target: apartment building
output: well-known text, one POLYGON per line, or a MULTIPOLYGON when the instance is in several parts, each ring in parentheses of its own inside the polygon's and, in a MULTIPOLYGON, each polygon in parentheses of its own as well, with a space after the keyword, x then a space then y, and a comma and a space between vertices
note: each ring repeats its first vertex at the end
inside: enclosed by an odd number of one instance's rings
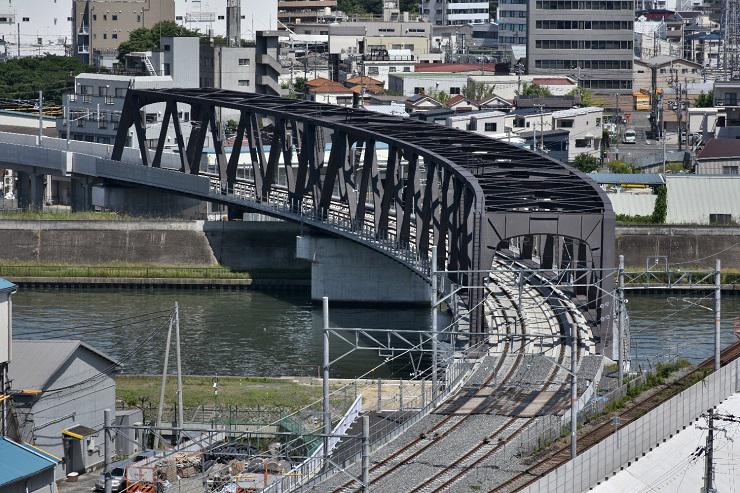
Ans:
MULTIPOLYGON (((60 137, 65 138, 68 132, 70 139, 107 144, 114 144, 126 93, 130 88, 143 89, 160 89, 180 87, 198 87, 199 77, 199 37, 166 37, 160 39, 160 52, 132 53, 127 58, 148 58, 149 62, 141 65, 151 67, 160 67, 161 73, 144 72, 140 75, 121 75, 86 73, 76 76, 74 93, 65 95, 65 114, 68 118, 58 118, 57 125, 60 137)), ((147 145, 155 148, 159 135, 165 104, 161 103, 147 106, 143 114, 147 145)), ((180 110, 179 115, 183 133, 186 139, 190 133, 190 109, 184 106, 180 110)), ((133 129, 130 129, 127 145, 137 142, 133 139, 133 129)), ((174 135, 167 135, 167 145, 174 145, 174 135)), ((133 62, 126 64, 131 66, 133 62)))
POLYGON ((72 22, 70 2, 42 0, 25 0, 12 2, 7 0, 0 3, 0 37, 5 41, 5 50, 0 55, 0 59, 5 57, 10 58, 16 57, 37 56, 47 54, 65 56, 72 46, 72 22))
POLYGON ((623 0, 529 0, 527 60, 529 74, 554 74, 567 75, 578 80, 580 86, 598 93, 610 94, 632 92, 634 1, 623 0))
POLYGON ((72 4, 72 18, 73 54, 79 57, 84 63, 97 65, 110 63, 116 57, 119 45, 128 40, 130 32, 140 28, 149 28, 161 21, 167 20, 175 21, 175 0, 74 0, 72 4))
POLYGON ((528 0, 499 0, 496 16, 498 24, 498 43, 499 47, 515 45, 526 45, 527 41, 527 20, 528 0))
POLYGON ((436 26, 464 25, 473 24, 481 24, 490 22, 489 5, 489 1, 471 0, 422 0, 421 5, 421 13, 423 18, 429 21, 436 26))
POLYGON ((336 24, 323 24, 301 25, 295 32, 302 34, 328 34, 329 53, 340 54, 344 59, 348 56, 365 53, 380 49, 391 50, 406 49, 411 50, 416 54, 430 53, 431 49, 431 33, 432 27, 429 22, 399 20, 401 21, 353 21, 336 24))
MULTIPOLYGON (((326 17, 330 17, 337 9, 337 0, 278 0, 277 5, 277 14, 278 20, 282 23, 281 30, 285 26, 291 26, 303 23, 313 23, 318 22, 326 17)), ((255 1, 249 1, 250 5, 255 1)))
POLYGON ((239 7, 238 22, 240 28, 241 38, 248 40, 255 39, 257 31, 269 31, 277 29, 278 13, 278 0, 228 0, 175 0, 175 22, 191 30, 197 30, 200 34, 227 37, 227 22, 229 15, 227 9, 230 5, 239 7))

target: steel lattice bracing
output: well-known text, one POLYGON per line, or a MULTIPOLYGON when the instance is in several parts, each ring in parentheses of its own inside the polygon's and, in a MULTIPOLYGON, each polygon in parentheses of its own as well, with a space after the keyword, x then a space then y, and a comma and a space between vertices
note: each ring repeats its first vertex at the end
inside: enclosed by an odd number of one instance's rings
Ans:
MULTIPOLYGON (((614 216, 609 201, 597 185, 581 173, 543 155, 468 132, 362 110, 270 96, 209 89, 128 90, 113 154, 114 161, 121 157, 129 127, 135 127, 144 166, 160 166, 168 125, 174 126, 182 173, 207 174, 208 170, 201 157, 207 133, 218 158, 212 177, 222 196, 250 197, 257 204, 273 204, 274 214, 290 220, 292 215, 309 213, 328 226, 339 221, 363 243, 398 259, 424 276, 428 275, 430 245, 438 245, 438 268, 461 272, 453 281, 480 285, 480 270, 490 269, 496 249, 517 249, 522 258, 538 261, 544 268, 575 267, 583 270, 578 278, 593 287, 579 290, 593 319, 605 329, 610 326, 611 300, 603 293, 612 291, 612 282, 604 279, 601 273, 614 265, 614 216), (141 113, 146 104, 166 103, 162 130, 155 153, 146 149, 141 113), (236 110, 240 116, 231 154, 227 156, 217 117, 217 108, 236 110), (188 143, 184 146, 178 112, 190 108, 192 131, 188 143), (248 177, 237 178, 240 154, 248 154, 248 177), (380 152, 387 152, 384 168, 378 164, 380 152)), ((483 331, 480 316, 471 326, 483 331)))

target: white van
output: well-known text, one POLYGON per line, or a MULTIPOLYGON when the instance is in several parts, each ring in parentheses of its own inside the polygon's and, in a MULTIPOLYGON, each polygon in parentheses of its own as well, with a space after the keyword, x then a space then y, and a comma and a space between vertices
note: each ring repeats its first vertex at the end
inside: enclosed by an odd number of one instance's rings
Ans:
POLYGON ((624 131, 623 138, 623 143, 628 144, 635 144, 636 142, 636 133, 634 129, 627 129, 624 131))

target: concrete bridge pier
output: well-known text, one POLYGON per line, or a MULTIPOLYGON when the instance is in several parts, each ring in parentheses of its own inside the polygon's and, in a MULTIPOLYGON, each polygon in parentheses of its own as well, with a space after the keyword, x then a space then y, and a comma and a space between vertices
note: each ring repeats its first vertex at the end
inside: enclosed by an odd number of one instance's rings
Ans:
POLYGON ((70 184, 70 198, 71 210, 74 212, 84 212, 93 210, 92 195, 93 178, 82 176, 72 176, 70 184))
POLYGON ((296 242, 296 258, 311 261, 311 300, 319 300, 325 295, 333 302, 360 303, 387 303, 430 304, 431 288, 421 277, 391 258, 347 239, 321 235, 313 234, 298 236, 296 242))
POLYGON ((43 203, 45 187, 45 182, 46 176, 42 174, 30 173, 19 171, 17 173, 17 184, 16 188, 17 192, 18 207, 21 209, 26 209, 41 210, 43 207, 43 203))

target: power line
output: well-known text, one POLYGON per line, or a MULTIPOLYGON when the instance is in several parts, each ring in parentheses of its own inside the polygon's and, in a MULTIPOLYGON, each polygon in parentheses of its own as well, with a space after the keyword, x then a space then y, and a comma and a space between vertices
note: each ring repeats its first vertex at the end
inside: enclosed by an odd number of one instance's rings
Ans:
MULTIPOLYGON (((113 320, 107 321, 94 322, 89 324, 73 326, 61 327, 47 330, 27 332, 19 335, 33 335, 58 332, 60 330, 73 330, 82 329, 90 327, 98 327, 102 325, 114 324, 120 322, 126 321, 142 317, 159 314, 170 313, 172 311, 168 309, 166 310, 160 310, 152 312, 140 314, 113 320)), ((108 327, 110 328, 116 328, 115 327, 108 327)))

